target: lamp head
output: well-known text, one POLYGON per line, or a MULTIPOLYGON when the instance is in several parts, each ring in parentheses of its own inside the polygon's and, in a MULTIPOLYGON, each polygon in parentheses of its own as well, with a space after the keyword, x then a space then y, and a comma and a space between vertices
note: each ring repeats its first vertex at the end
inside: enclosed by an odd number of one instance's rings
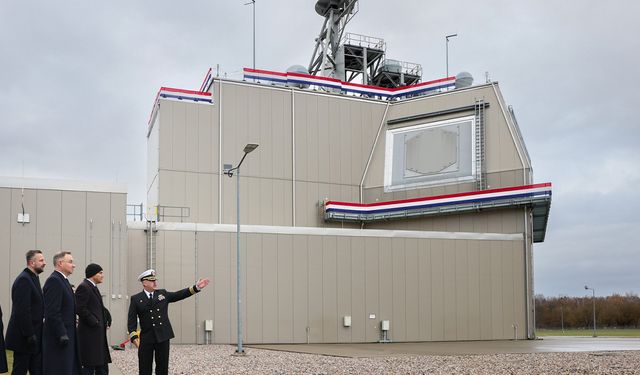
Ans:
POLYGON ((247 144, 244 148, 244 153, 247 154, 255 150, 259 145, 257 144, 247 144))

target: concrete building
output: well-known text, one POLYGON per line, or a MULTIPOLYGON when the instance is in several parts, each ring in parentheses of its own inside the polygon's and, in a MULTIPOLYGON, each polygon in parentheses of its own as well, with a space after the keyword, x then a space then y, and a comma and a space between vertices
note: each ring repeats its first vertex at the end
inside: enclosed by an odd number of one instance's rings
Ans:
POLYGON ((149 125, 149 216, 158 215, 152 232, 145 223, 129 227, 130 265, 136 265, 130 276, 150 264, 173 287, 182 286, 197 275, 212 275, 213 287, 175 313, 183 328, 176 341, 201 343, 205 341, 204 320, 213 320, 212 342, 229 344, 236 341, 235 241, 236 181, 223 174, 223 165, 237 163, 247 142, 261 145, 241 166, 242 268, 245 302, 242 313, 246 343, 373 342, 381 339, 381 320, 390 321, 389 339, 398 341, 487 340, 533 337, 532 243, 543 240, 550 200, 550 184, 533 185, 531 164, 515 118, 502 97, 497 82, 413 97, 369 98, 323 91, 321 82, 315 90, 281 85, 283 73, 245 69, 245 76, 261 82, 233 81, 207 76, 202 93, 167 89, 160 90, 149 125), (278 86, 268 81, 278 75, 278 86))
POLYGON ((122 186, 113 186, 64 181, 16 178, 0 178, 0 252, 4 258, 0 265, 0 275, 2 279, 0 291, 0 303, 3 308, 6 326, 11 310, 11 287, 15 278, 26 266, 25 253, 31 249, 41 249, 47 263, 45 270, 40 276, 41 286, 54 270, 52 258, 55 253, 61 250, 71 251, 77 266, 69 281, 76 286, 83 280, 86 265, 92 262, 99 263, 105 271, 105 282, 99 285, 105 306, 114 314, 113 326, 109 331, 110 342, 120 343, 126 329, 126 312, 128 307, 126 278, 127 258, 126 188, 122 186))

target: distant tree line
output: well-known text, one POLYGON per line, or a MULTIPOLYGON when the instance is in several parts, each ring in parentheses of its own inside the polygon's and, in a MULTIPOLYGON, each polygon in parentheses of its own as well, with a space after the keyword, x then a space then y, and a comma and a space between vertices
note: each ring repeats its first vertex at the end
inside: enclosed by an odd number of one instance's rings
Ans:
MULTIPOLYGON (((541 295, 535 295, 535 311, 536 327, 544 329, 558 329, 563 327, 567 329, 576 328, 593 328, 593 302, 592 297, 545 297, 541 295)), ((640 324, 640 299, 636 294, 615 295, 604 297, 596 297, 595 305, 596 313, 596 324, 598 328, 638 328, 640 324)))

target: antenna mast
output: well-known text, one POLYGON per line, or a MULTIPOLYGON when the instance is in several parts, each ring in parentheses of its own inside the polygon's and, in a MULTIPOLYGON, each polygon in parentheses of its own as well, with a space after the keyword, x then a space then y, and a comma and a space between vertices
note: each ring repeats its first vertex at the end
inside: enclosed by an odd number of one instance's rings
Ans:
POLYGON ((344 52, 340 50, 340 42, 343 36, 346 25, 358 11, 358 0, 318 0, 315 6, 316 13, 325 18, 321 31, 317 39, 313 54, 308 68, 309 74, 336 78, 345 81, 344 52))

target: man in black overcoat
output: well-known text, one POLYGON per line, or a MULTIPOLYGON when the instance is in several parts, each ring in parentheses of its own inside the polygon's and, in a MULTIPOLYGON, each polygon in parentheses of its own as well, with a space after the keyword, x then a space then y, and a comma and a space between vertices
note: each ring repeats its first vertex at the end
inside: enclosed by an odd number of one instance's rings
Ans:
POLYGON ((76 315, 75 298, 68 277, 72 274, 75 267, 71 253, 67 251, 62 251, 54 255, 53 262, 55 269, 46 281, 43 290, 45 306, 45 319, 43 333, 43 350, 44 374, 59 375, 81 375, 81 369, 78 351, 78 345, 76 331, 76 315))
POLYGON ((47 264, 41 250, 29 250, 26 254, 27 267, 18 275, 11 288, 12 307, 6 335, 6 345, 8 349, 13 351, 13 359, 12 374, 19 375, 25 375, 28 370, 31 375, 42 375, 42 338, 44 311, 44 299, 39 277, 47 264))
POLYGON ((209 284, 209 278, 199 279, 194 286, 174 292, 169 292, 164 289, 156 289, 157 283, 155 270, 149 269, 138 276, 144 290, 132 296, 128 314, 128 329, 131 342, 138 347, 139 375, 151 375, 154 353, 156 362, 156 375, 167 375, 168 371, 170 344, 170 340, 174 335, 168 315, 168 307, 169 303, 180 301, 197 293, 209 284), (138 318, 140 323, 140 336, 137 332, 138 318))
POLYGON ((104 375, 108 374, 108 365, 111 361, 106 334, 108 326, 104 312, 105 310, 100 292, 97 285, 103 282, 104 277, 104 273, 101 266, 97 264, 91 263, 86 268, 85 273, 86 279, 77 287, 75 292, 77 311, 79 319, 78 324, 78 337, 80 357, 84 375, 104 375))

